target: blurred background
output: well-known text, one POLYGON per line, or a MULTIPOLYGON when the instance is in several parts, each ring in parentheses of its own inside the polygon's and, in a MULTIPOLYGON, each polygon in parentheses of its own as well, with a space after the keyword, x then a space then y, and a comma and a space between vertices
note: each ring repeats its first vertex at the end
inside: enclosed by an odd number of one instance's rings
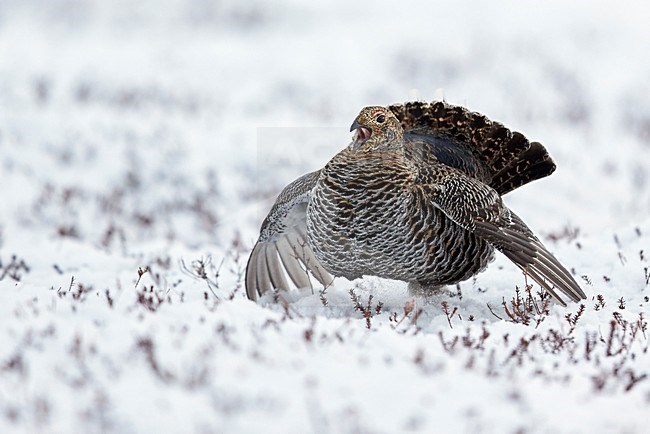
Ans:
POLYGON ((238 229, 250 248, 260 222, 280 188, 299 175, 320 167, 350 141, 349 125, 362 106, 444 96, 449 103, 464 105, 545 144, 558 164, 557 173, 510 195, 507 202, 534 227, 550 232, 568 225, 591 231, 631 223, 650 211, 650 78, 650 32, 647 22, 649 7, 638 1, 615 7, 605 1, 521 2, 414 2, 404 6, 385 1, 312 4, 296 1, 158 1, 4 0, 0 2, 0 160, 4 226, 20 225, 106 244, 127 240, 175 239, 193 246, 215 244, 238 229))

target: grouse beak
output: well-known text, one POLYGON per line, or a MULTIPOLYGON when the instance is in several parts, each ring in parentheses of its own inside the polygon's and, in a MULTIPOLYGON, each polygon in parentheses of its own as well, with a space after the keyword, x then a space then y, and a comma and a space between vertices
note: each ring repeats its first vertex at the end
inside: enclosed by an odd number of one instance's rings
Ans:
POLYGON ((362 127, 362 126, 356 119, 352 124, 349 131, 351 132, 357 129, 362 127))
POLYGON ((354 145, 353 146, 353 150, 358 150, 360 145, 369 139, 371 135, 371 130, 363 125, 361 125, 356 119, 350 127, 350 132, 355 131, 353 138, 354 145))

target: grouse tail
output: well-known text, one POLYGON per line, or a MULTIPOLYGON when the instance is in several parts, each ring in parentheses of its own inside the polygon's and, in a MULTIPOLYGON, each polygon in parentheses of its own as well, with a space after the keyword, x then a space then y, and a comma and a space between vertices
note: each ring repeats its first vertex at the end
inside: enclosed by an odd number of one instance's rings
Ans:
POLYGON ((554 172, 556 166, 543 145, 537 142, 530 142, 520 133, 509 129, 500 123, 492 121, 483 115, 442 101, 428 102, 410 102, 388 106, 400 121, 404 130, 417 133, 432 134, 448 139, 465 147, 473 154, 488 171, 491 177, 490 186, 502 195, 530 182, 547 176, 554 172))

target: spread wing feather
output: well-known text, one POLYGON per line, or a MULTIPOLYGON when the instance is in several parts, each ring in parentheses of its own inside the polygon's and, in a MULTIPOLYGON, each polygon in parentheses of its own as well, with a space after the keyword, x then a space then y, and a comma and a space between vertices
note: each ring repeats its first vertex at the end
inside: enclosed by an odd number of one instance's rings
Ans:
POLYGON ((290 184, 281 192, 262 226, 259 238, 249 258, 246 270, 245 284, 248 297, 253 300, 266 292, 274 289, 283 290, 290 290, 289 279, 298 289, 311 286, 309 275, 313 275, 324 286, 330 285, 333 279, 317 260, 307 241, 306 224, 306 214, 310 193, 318 178, 320 172, 316 171, 303 176, 290 184))
POLYGON ((488 241, 547 291, 564 306, 566 305, 559 292, 575 302, 587 297, 570 274, 546 248, 518 216, 504 205, 498 193, 490 187, 465 175, 456 169, 445 167, 430 168, 426 167, 419 169, 423 184, 428 186, 428 192, 434 205, 441 210, 451 219, 465 229, 469 230, 488 241))

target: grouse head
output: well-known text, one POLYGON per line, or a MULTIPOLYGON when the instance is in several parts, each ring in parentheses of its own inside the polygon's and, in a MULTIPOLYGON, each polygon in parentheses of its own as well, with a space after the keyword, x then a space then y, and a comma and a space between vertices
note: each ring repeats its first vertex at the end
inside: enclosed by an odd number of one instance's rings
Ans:
POLYGON ((352 148, 353 151, 365 150, 372 151, 384 149, 388 149, 402 142, 403 132, 400 122, 389 109, 379 106, 370 106, 362 109, 360 113, 354 121, 350 128, 350 131, 356 131, 353 137, 352 148))

